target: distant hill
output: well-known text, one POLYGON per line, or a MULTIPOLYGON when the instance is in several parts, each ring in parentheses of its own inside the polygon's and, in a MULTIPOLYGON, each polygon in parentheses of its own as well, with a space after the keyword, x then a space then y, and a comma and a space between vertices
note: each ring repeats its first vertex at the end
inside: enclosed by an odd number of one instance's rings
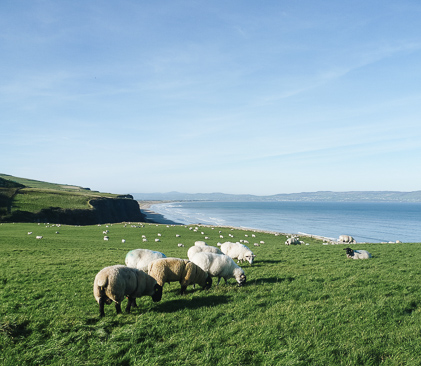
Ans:
POLYGON ((63 184, 57 184, 0 174, 0 222, 45 222, 78 225, 87 225, 128 221, 145 221, 145 217, 140 211, 138 202, 130 195, 121 195, 92 191, 88 188, 63 184))
POLYGON ((247 195, 238 195, 219 193, 199 193, 193 194, 176 192, 160 193, 132 193, 133 198, 140 201, 166 200, 164 201, 198 201, 202 200, 211 201, 249 202, 286 201, 337 202, 343 202, 347 201, 352 202, 421 202, 421 191, 406 192, 392 191, 356 191, 342 192, 321 191, 317 192, 309 192, 286 194, 279 194, 267 196, 247 195))

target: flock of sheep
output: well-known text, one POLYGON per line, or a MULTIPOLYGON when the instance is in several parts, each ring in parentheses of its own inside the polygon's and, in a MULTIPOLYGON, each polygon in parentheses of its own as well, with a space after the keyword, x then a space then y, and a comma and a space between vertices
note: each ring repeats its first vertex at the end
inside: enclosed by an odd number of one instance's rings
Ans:
POLYGON ((137 306, 135 299, 144 296, 151 296, 154 302, 161 301, 164 284, 172 282, 180 282, 182 295, 188 286, 197 284, 206 290, 212 286, 212 277, 218 277, 218 285, 222 277, 227 284, 227 280, 234 277, 240 287, 246 283, 246 276, 243 269, 234 262, 236 258, 239 263, 245 261, 253 263, 255 256, 248 247, 240 243, 225 242, 218 247, 209 246, 203 241, 197 241, 187 252, 188 259, 174 258, 168 258, 163 253, 147 249, 135 249, 128 252, 125 259, 125 265, 116 265, 103 268, 95 277, 93 290, 95 298, 99 305, 100 316, 104 316, 104 305, 115 302, 117 314, 121 313, 121 303, 126 296, 129 300, 125 311, 129 313, 131 308, 137 306))
MULTIPOLYGON (((209 289, 212 285, 212 277, 218 277, 218 285, 222 277, 227 284, 227 280, 234 277, 240 287, 246 283, 246 276, 243 269, 234 262, 236 258, 238 263, 245 262, 253 263, 255 256, 249 248, 240 242, 232 242, 218 243, 218 247, 209 246, 203 241, 196 241, 194 246, 190 247, 187 253, 188 259, 168 257, 161 252, 148 249, 135 249, 128 252, 125 258, 125 265, 116 265, 103 268, 95 277, 93 290, 95 298, 99 305, 100 316, 104 316, 104 304, 115 302, 117 314, 121 313, 121 304, 126 296, 129 300, 125 311, 130 313, 130 309, 137 306, 136 299, 145 296, 151 296, 154 302, 161 301, 164 283, 179 282, 181 286, 181 294, 184 294, 189 285, 198 285, 205 289, 209 289)), ((355 259, 366 259, 371 258, 371 254, 364 250, 354 250, 350 248, 345 248, 347 257, 355 259)), ((298 237, 293 236, 286 239, 285 245, 293 245, 302 244, 298 237)), ((356 242, 351 236, 345 235, 340 237, 340 242, 352 244, 356 242)), ((108 230, 103 232, 108 235, 108 230)), ((104 239, 108 239, 107 235, 104 239)))

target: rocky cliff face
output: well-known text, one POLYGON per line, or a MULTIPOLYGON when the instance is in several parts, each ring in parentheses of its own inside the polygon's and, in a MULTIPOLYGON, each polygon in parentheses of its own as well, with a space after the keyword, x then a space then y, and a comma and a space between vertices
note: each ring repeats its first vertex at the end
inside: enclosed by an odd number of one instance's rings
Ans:
POLYGON ((146 222, 146 217, 140 211, 138 202, 129 198, 100 198, 89 201, 93 209, 77 209, 73 210, 69 209, 63 209, 59 207, 51 207, 43 209, 38 213, 34 213, 23 211, 16 211, 2 218, 4 222, 45 222, 74 225, 89 225, 130 221, 135 221, 146 222))

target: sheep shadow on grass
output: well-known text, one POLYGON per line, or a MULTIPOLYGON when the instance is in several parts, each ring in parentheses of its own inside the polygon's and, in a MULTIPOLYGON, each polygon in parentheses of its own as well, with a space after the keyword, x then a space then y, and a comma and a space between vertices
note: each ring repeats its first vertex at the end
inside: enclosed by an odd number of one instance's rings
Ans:
POLYGON ((177 299, 163 302, 156 305, 150 310, 156 312, 171 313, 186 309, 197 309, 203 307, 212 307, 224 304, 228 304, 230 300, 230 296, 209 296, 205 297, 198 297, 191 299, 177 299))

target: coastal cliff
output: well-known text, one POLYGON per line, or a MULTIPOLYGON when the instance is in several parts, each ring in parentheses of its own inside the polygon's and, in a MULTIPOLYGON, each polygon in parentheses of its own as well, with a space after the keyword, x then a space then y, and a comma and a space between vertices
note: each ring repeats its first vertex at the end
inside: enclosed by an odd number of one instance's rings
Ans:
POLYGON ((76 186, 62 185, 9 176, 2 174, 0 178, 0 222, 45 222, 74 225, 89 225, 130 221, 146 222, 146 216, 140 212, 139 203, 130 195, 122 195, 102 193, 96 191, 92 192, 89 188, 84 188, 76 186))
POLYGON ((1 221, 6 222, 47 222, 59 224, 78 225, 89 225, 130 221, 138 221, 143 222, 147 220, 141 212, 137 201, 126 198, 98 198, 88 201, 92 208, 88 209, 68 209, 57 207, 47 207, 42 209, 38 212, 30 212, 21 210, 17 210, 3 217, 1 221))

